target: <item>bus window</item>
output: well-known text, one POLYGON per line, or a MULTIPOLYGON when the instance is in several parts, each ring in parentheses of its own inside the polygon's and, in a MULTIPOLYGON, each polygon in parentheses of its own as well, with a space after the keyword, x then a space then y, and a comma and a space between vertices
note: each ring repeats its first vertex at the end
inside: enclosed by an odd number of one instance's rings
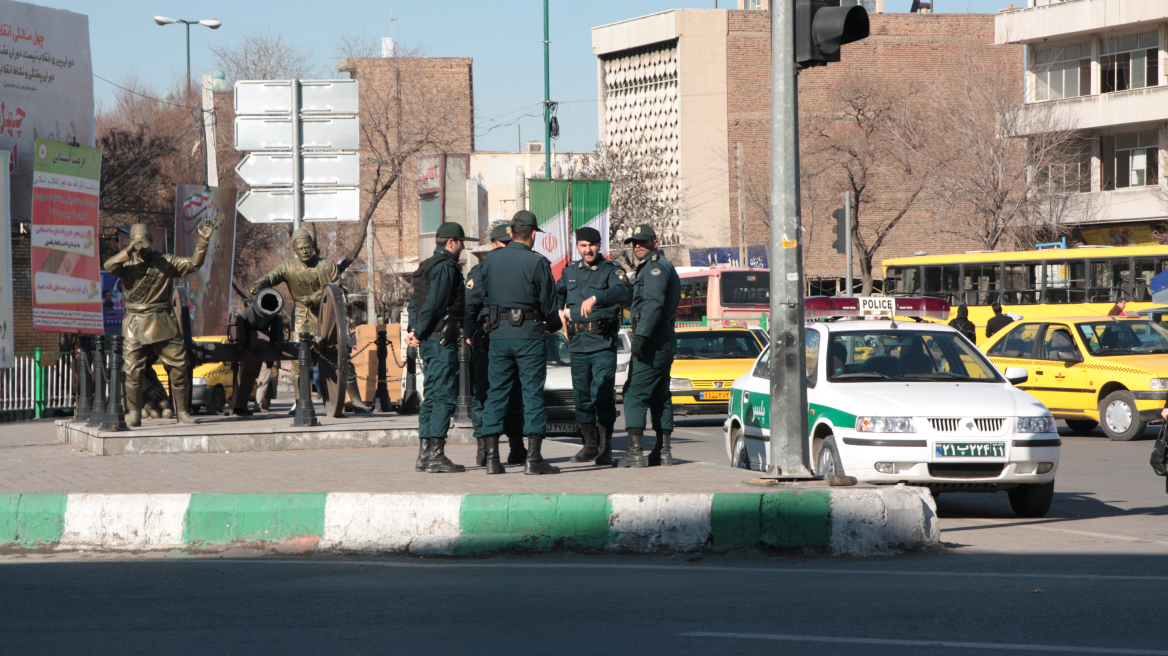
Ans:
POLYGON ((945 299, 952 303, 957 304, 957 295, 960 290, 959 285, 960 281, 959 272, 960 268, 956 265, 947 265, 934 267, 925 267, 924 286, 924 294, 945 299))
POLYGON ((725 271, 721 273, 720 280, 722 305, 727 307, 757 305, 769 305, 770 277, 770 271, 725 271))
POLYGON ((1000 264, 966 264, 963 271, 963 281, 964 303, 971 306, 983 305, 990 305, 999 301, 1000 269, 1000 264))
POLYGON ((1156 274, 1156 264, 1154 259, 1134 259, 1135 281, 1135 287, 1133 297, 1134 301, 1150 302, 1152 298, 1150 287, 1151 278, 1156 274))
POLYGON ((677 315, 677 321, 700 321, 707 313, 707 295, 709 276, 704 276, 682 278, 680 282, 680 298, 677 315))
POLYGON ((890 296, 915 296, 920 294, 920 271, 918 267, 890 267, 885 278, 885 293, 890 296))
POLYGON ((1045 281, 1044 302, 1054 304, 1081 303, 1086 302, 1086 263, 1082 261, 1070 261, 1066 262, 1046 262, 1045 267, 1045 281))
POLYGON ((1122 298, 1130 300, 1130 289, 1131 283, 1129 261, 1125 259, 1115 259, 1113 260, 1092 260, 1089 264, 1090 273, 1088 297, 1088 302, 1114 302, 1122 298))
POLYGON ((1004 264, 1004 283, 1003 304, 1018 305, 1029 305, 1038 303, 1040 283, 1041 264, 1035 263, 1011 262, 1004 264))

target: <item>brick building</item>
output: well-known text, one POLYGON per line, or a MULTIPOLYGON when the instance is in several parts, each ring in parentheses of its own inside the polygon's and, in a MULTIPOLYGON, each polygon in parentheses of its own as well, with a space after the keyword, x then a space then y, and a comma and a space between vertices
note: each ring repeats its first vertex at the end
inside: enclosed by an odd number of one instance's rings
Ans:
MULTIPOLYGON (((620 144, 647 137, 665 145, 685 208, 678 230, 680 243, 689 247, 691 260, 682 264, 737 263, 741 239, 753 246, 769 243, 770 79, 770 13, 762 10, 678 9, 593 28, 593 49, 598 58, 600 140, 620 144), (738 151, 742 151, 740 179, 738 151)), ((847 77, 861 75, 875 86, 911 88, 954 74, 962 56, 994 43, 994 16, 981 14, 872 14, 870 38, 842 47, 842 62, 799 73, 802 150, 808 152, 807 124, 812 116, 839 116, 832 91, 847 77)), ((819 197, 811 198, 806 183, 803 190, 804 256, 810 293, 834 292, 837 279, 844 275, 844 257, 833 249, 831 210, 841 205, 842 186, 833 191, 829 178, 817 180, 819 197)), ((873 267, 879 279, 880 260, 926 251, 933 254, 974 249, 975 245, 935 231, 936 207, 923 202, 914 205, 877 254, 873 267)), ((891 211, 877 204, 870 212, 891 211)))

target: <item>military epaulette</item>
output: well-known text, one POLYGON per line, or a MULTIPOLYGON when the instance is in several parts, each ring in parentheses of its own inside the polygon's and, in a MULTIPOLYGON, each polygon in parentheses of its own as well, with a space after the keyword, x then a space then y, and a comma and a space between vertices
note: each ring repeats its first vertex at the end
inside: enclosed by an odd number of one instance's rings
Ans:
POLYGON ((658 261, 659 257, 660 257, 659 254, 655 254, 651 257, 651 261, 655 262, 658 261))

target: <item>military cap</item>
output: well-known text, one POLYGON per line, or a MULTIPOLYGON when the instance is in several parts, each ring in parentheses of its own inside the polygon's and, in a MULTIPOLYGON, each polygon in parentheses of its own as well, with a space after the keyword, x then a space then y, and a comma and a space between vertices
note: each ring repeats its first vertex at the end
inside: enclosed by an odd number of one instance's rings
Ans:
POLYGON ((636 241, 653 239, 657 238, 656 232, 650 224, 639 224, 630 237, 625 239, 623 243, 627 244, 636 241))
POLYGON ((292 242, 294 243, 300 239, 308 239, 313 245, 315 248, 315 241, 312 235, 308 230, 304 228, 300 228, 295 230, 292 234, 292 242))
POLYGON ((131 225, 129 233, 131 241, 139 239, 147 239, 152 241, 152 235, 149 226, 139 223, 131 225))
POLYGON ((594 228, 588 227, 583 227, 575 230, 576 240, 579 241, 583 241, 595 244, 602 244, 602 238, 600 232, 594 228))
POLYGON ((508 224, 501 223, 493 228, 490 234, 490 239, 496 241, 507 242, 512 241, 512 237, 511 237, 508 224))
POLYGON ((531 212, 527 210, 520 210, 514 214, 511 224, 513 226, 531 226, 536 231, 543 232, 538 226, 538 221, 535 215, 531 212))
POLYGON ((462 225, 456 222, 447 222, 440 225, 435 233, 438 241, 444 242, 449 239, 454 239, 464 241, 479 241, 478 239, 465 236, 462 225))

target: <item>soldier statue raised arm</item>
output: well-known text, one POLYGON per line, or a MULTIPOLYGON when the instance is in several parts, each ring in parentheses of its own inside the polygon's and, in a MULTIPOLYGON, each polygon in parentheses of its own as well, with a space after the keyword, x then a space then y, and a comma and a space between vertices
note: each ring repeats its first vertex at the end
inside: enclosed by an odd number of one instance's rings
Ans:
POLYGON ((125 388, 128 426, 140 427, 143 402, 142 376, 145 369, 157 358, 166 366, 174 399, 176 418, 183 423, 197 423, 190 415, 187 381, 191 375, 188 355, 182 333, 172 307, 173 280, 196 272, 204 263, 213 226, 208 220, 198 227, 198 238, 193 257, 178 257, 153 250, 149 226, 135 223, 130 230, 130 245, 107 260, 104 265, 105 270, 120 280, 124 291, 125 317, 123 323, 125 388))

